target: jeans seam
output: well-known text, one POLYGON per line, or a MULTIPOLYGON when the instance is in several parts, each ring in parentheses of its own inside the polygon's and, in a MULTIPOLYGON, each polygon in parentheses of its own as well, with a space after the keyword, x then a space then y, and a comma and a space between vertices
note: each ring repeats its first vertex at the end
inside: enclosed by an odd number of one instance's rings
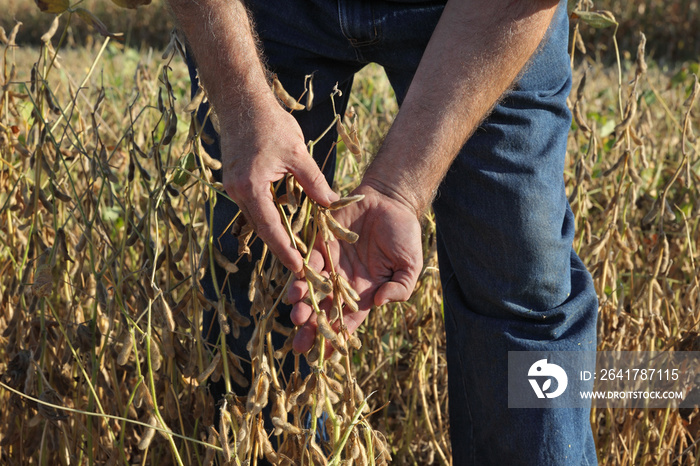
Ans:
POLYGON ((338 6, 338 20, 341 33, 354 49, 359 61, 361 59, 361 55, 357 49, 359 47, 367 46, 376 44, 380 42, 380 31, 373 13, 372 20, 373 38, 368 40, 360 40, 356 38, 351 34, 345 11, 345 6, 343 0, 338 0, 337 4, 338 6))
MULTIPOLYGON (((469 417, 469 430, 470 460, 470 464, 475 464, 475 451, 473 429, 473 419, 470 407, 466 383, 465 383, 463 370, 457 371, 460 375, 460 381, 465 394, 466 410, 469 417)), ((454 318, 453 306, 446 298, 444 302, 447 306, 446 316, 449 315, 453 328, 457 329, 457 324, 454 318)), ((456 274, 454 271, 443 285, 443 295, 445 295, 444 291, 450 286, 451 282, 456 281, 456 274)), ((456 351, 456 355, 460 364, 460 368, 464 368, 464 362, 460 351, 456 351)), ((455 350, 454 345, 450 345, 455 350)), ((458 283, 454 284, 459 287, 458 283)), ((460 295, 462 292, 460 287, 460 289, 460 295)))

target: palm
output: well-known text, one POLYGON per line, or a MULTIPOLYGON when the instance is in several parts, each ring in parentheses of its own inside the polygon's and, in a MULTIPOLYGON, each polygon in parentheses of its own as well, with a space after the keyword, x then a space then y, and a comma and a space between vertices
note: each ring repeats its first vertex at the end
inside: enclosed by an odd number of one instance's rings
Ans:
MULTIPOLYGON (((359 234, 359 240, 352 245, 343 241, 329 242, 330 262, 327 254, 314 254, 310 266, 331 272, 331 262, 336 272, 345 277, 360 296, 359 307, 361 312, 352 312, 346 306, 344 310, 345 323, 350 331, 354 331, 364 319, 372 305, 380 305, 390 301, 404 301, 409 297, 417 280, 422 264, 422 253, 420 237, 420 227, 414 213, 402 204, 373 190, 359 188, 366 197, 362 201, 335 212, 334 216, 342 225, 359 234)), ((315 320, 310 308, 300 301, 306 290, 303 281, 298 281, 289 298, 296 303, 292 318, 298 325, 305 324, 294 346, 302 351, 312 344, 315 333, 315 320)), ((316 249, 325 249, 325 245, 319 244, 316 249)))

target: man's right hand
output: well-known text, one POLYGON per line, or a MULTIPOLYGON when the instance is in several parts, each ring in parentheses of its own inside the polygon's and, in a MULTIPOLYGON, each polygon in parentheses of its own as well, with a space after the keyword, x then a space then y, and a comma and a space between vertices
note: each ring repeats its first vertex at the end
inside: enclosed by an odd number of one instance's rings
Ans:
POLYGON ((269 96, 265 95, 256 99, 246 108, 241 108, 226 115, 220 115, 223 185, 229 196, 236 202, 247 221, 252 224, 257 234, 286 267, 298 275, 303 269, 303 258, 292 245, 273 200, 270 188, 271 184, 281 179, 288 173, 292 173, 307 195, 319 204, 326 206, 339 197, 331 189, 320 169, 307 150, 301 129, 292 115, 283 109, 270 92, 269 96))
POLYGON ((197 64, 198 74, 219 119, 224 189, 237 204, 258 235, 280 259, 285 266, 299 275, 303 264, 301 256, 292 246, 272 199, 270 183, 280 180, 287 173, 292 173, 310 198, 325 206, 337 198, 307 150, 302 132, 295 119, 280 105, 267 82, 245 6, 241 0, 167 0, 180 30, 185 34, 197 64))

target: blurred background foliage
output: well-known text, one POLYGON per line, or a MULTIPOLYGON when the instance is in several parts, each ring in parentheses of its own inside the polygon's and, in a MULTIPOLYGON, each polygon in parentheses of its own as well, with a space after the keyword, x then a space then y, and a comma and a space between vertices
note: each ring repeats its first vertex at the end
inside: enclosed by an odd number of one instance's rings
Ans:
MULTIPOLYGON (((640 30, 646 34, 649 58, 660 62, 675 61, 697 61, 700 54, 700 5, 700 0, 647 0, 627 2, 608 0, 596 0, 591 9, 610 10, 620 22, 617 36, 622 50, 635 50, 640 30)), ((94 13, 104 22, 109 31, 124 34, 122 43, 130 47, 138 48, 151 47, 158 49, 166 46, 172 26, 164 0, 156 0, 149 5, 132 10, 125 10, 107 0, 83 0, 81 6, 94 13)), ((16 42, 21 45, 39 44, 41 35, 47 30, 54 15, 40 14, 33 0, 0 0, 0 25, 9 31, 17 20, 23 23, 16 42)), ((600 50, 602 61, 609 61, 613 55, 607 53, 614 29, 608 28, 594 31, 586 31, 586 47, 591 50, 600 50)), ((70 32, 69 43, 84 45, 92 43, 93 33, 87 25, 75 17, 70 32)))

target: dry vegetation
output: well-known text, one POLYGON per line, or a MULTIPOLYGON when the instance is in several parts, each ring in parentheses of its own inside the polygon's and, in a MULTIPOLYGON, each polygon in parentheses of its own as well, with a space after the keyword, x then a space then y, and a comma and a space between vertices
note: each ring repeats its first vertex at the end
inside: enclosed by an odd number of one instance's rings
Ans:
MULTIPOLYGON (((360 332, 361 350, 348 349, 349 337, 341 333, 333 360, 314 355, 316 369, 306 380, 277 373, 281 359, 303 357, 270 345, 266 332, 292 333, 274 322, 276 304, 288 279, 273 258, 261 264, 250 295, 255 311, 252 323, 236 315, 235 306, 205 301, 197 279, 214 260, 234 271, 236 264, 215 254, 216 239, 208 239, 203 203, 221 187, 211 181, 210 162, 201 147, 198 126, 191 120, 184 66, 176 54, 163 59, 125 49, 108 40, 86 49, 55 52, 67 22, 63 18, 54 36, 37 49, 15 48, 10 30, 1 46, 0 147, 0 464, 205 464, 215 456, 239 464, 262 457, 284 464, 286 456, 312 465, 323 461, 381 465, 390 455, 394 464, 442 464, 450 461, 441 301, 431 219, 426 219, 425 268, 411 302, 374 309, 360 332), (240 361, 222 346, 211 349, 201 335, 201 309, 212 306, 230 318, 230 332, 248 323, 261 330, 249 345, 255 375, 248 398, 227 397, 220 423, 213 425, 216 408, 205 381, 238 378, 240 361), (271 405, 276 427, 269 440, 261 425, 260 407, 271 405), (312 430, 323 421, 330 439, 315 438, 312 430), (323 411, 329 415, 319 420, 307 414, 323 411)), ((699 160, 694 112, 697 62, 664 69, 640 59, 645 49, 623 51, 620 66, 605 67, 580 50, 574 50, 574 88, 570 102, 576 118, 570 136, 567 183, 579 230, 574 245, 593 274, 600 299, 599 346, 600 350, 700 350, 700 284, 696 275, 700 239, 698 206, 699 160)), ((601 464, 698 464, 700 419, 696 410, 593 410, 591 418, 601 464)), ((356 115, 344 120, 351 139, 339 143, 338 190, 348 192, 366 160, 349 152, 354 128, 365 153, 371 153, 397 110, 380 69, 368 68, 359 80, 351 103, 356 115)), ((296 234, 307 244, 327 227, 327 212, 287 197, 283 210, 296 234)), ((315 286, 338 291, 344 284, 334 279, 315 286)), ((608 43, 608 61, 617 62, 613 42, 608 43)), ((581 24, 579 33, 588 38, 591 27, 581 24)))

